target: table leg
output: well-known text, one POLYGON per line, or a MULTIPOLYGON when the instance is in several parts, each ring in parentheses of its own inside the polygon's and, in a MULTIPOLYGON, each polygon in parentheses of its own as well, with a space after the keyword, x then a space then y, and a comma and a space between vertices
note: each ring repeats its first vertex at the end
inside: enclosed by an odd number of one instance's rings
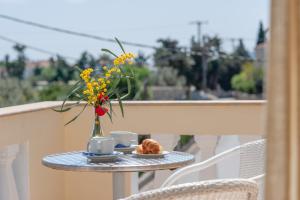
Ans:
POLYGON ((120 172, 116 172, 114 173, 113 174, 113 200, 119 199, 120 198, 124 198, 126 196, 125 191, 125 187, 126 185, 125 180, 126 182, 125 177, 125 173, 120 172))
POLYGON ((118 172, 114 172, 113 175, 113 200, 119 199, 120 198, 124 198, 138 192, 138 173, 132 173, 118 172))

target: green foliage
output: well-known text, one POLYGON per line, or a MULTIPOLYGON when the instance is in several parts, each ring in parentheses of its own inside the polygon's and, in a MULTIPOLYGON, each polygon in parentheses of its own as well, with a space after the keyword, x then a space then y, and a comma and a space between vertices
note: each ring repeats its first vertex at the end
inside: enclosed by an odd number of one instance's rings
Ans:
POLYGON ((90 54, 86 51, 84 51, 81 55, 77 62, 76 61, 76 65, 82 69, 83 69, 87 66, 91 66, 95 67, 97 63, 96 59, 93 57, 94 56, 90 54))
POLYGON ((43 68, 41 71, 40 78, 41 80, 45 80, 49 82, 52 82, 56 80, 57 78, 56 79, 57 75, 57 70, 53 67, 49 66, 51 67, 43 68))
POLYGON ((51 58, 49 61, 49 66, 41 69, 37 68, 34 72, 35 75, 34 80, 38 81, 39 80, 43 80, 51 83, 54 82, 63 82, 67 84, 70 80, 78 79, 78 71, 74 70, 75 68, 68 64, 65 59, 59 56, 55 59, 51 58))
POLYGON ((15 78, 3 78, 1 79, 0 80, 0 107, 4 107, 9 106, 23 104, 36 101, 37 99, 36 93, 33 90, 29 81, 21 81, 15 78))
MULTIPOLYGON (((132 91, 132 93, 125 98, 130 99, 142 100, 151 99, 151 94, 148 89, 149 85, 165 86, 178 86, 190 88, 193 86, 198 90, 203 89, 203 77, 206 77, 206 88, 213 90, 220 88, 226 91, 235 90, 251 93, 262 94, 263 86, 263 70, 260 68, 254 68, 251 63, 251 58, 241 39, 232 53, 228 53, 222 52, 222 40, 216 36, 212 37, 205 36, 200 46, 200 44, 192 39, 190 49, 181 47, 176 40, 168 39, 159 39, 160 47, 155 50, 154 57, 154 63, 157 69, 151 72, 146 66, 149 57, 140 52, 134 61, 135 64, 131 66, 127 65, 122 66, 121 69, 128 72, 128 76, 135 75, 135 79, 129 79, 132 91)), ((76 93, 67 98, 71 100, 81 100, 82 87, 74 88, 68 84, 73 81, 79 80, 80 70, 90 66, 97 70, 101 66, 112 66, 113 58, 118 55, 104 48, 104 54, 100 54, 100 57, 95 57, 87 52, 83 52, 78 60, 74 65, 78 67, 77 69, 71 65, 62 57, 51 58, 49 62, 49 66, 38 67, 34 69, 34 76, 29 79, 32 81, 18 81, 17 79, 22 80, 26 63, 25 46, 15 44, 14 49, 17 53, 17 59, 12 59, 7 55, 4 61, 0 61, 0 68, 1 88, 5 86, 8 89, 1 89, 0 106, 13 105, 35 101, 54 100, 62 100, 66 93, 76 88, 76 93)), ((128 92, 127 86, 127 78, 116 83, 120 97, 128 92)), ((260 23, 257 40, 257 44, 265 42, 266 37, 262 22, 260 23)), ((125 51, 121 44, 117 41, 122 51, 125 51)), ((112 99, 116 99, 117 95, 111 95, 112 99)))
POLYGON ((41 90, 38 93, 38 97, 40 101, 48 101, 63 100, 64 97, 66 93, 70 90, 71 86, 66 84, 62 82, 52 82, 54 83, 50 83, 41 90))
POLYGON ((227 54, 221 51, 222 40, 216 36, 214 37, 208 37, 206 36, 201 46, 200 44, 192 39, 191 44, 190 54, 185 50, 179 47, 177 40, 165 39, 160 39, 161 47, 156 50, 154 57, 155 64, 158 68, 157 76, 154 80, 154 83, 158 83, 158 85, 176 85, 179 79, 182 85, 182 83, 188 86, 195 86, 197 90, 205 89, 201 87, 207 87, 212 90, 216 89, 218 85, 225 90, 232 90, 230 81, 232 77, 240 72, 242 64, 246 61, 250 59, 248 51, 246 50, 242 40, 239 41, 239 44, 232 54, 227 54), (203 77, 206 77, 206 83, 203 82, 203 77), (207 69, 204 68, 205 65, 207 69))
MULTIPOLYGON (((147 86, 150 76, 151 73, 149 69, 145 67, 141 67, 133 64, 134 65, 124 65, 122 68, 122 70, 127 71, 132 71, 132 74, 133 72, 135 78, 133 79, 129 79, 131 83, 132 89, 131 87, 132 90, 130 94, 127 98, 128 99, 142 100, 150 98, 150 95, 147 89, 147 86)), ((125 88, 126 84, 126 82, 125 80, 121 80, 120 85, 121 88, 125 88)), ((126 92, 128 91, 123 91, 126 92)))
POLYGON ((56 70, 57 74, 55 78, 55 81, 63 81, 64 83, 68 83, 68 81, 72 80, 74 71, 68 63, 61 57, 59 55, 54 63, 54 67, 56 70))
POLYGON ((248 59, 250 58, 249 53, 246 49, 245 47, 242 39, 239 39, 239 43, 234 52, 233 51, 233 56, 239 57, 239 59, 248 59))
POLYGON ((178 75, 178 71, 175 69, 171 67, 163 67, 161 68, 157 68, 159 69, 155 72, 151 74, 151 81, 153 85, 162 86, 183 86, 186 84, 186 80, 185 77, 181 76, 178 75))
POLYGON ((194 80, 194 74, 195 70, 193 70, 192 65, 193 65, 193 61, 183 49, 179 47, 178 43, 176 40, 166 39, 159 39, 158 41, 161 45, 161 47, 157 49, 156 50, 154 54, 154 61, 156 66, 160 68, 166 68, 164 67, 174 68, 178 72, 178 76, 182 76, 186 78, 187 84, 188 85, 192 85, 194 80))
POLYGON ((42 72, 42 68, 38 66, 35 68, 34 68, 33 72, 33 76, 36 77, 40 76, 42 72))
POLYGON ((25 68, 26 59, 25 54, 24 52, 26 47, 25 46, 16 44, 13 48, 17 53, 18 55, 16 60, 12 61, 10 61, 10 59, 8 55, 6 55, 5 59, 5 63, 6 71, 9 77, 15 77, 13 78, 23 79, 23 76, 25 68))
POLYGON ((243 71, 240 73, 234 76, 233 77, 231 81, 232 86, 235 90, 248 93, 261 93, 262 91, 263 72, 262 68, 257 68, 251 63, 246 63, 243 67, 243 71))
POLYGON ((264 29, 263 24, 261 21, 259 24, 259 28, 258 32, 256 45, 262 44, 265 43, 266 39, 266 33, 264 29))
POLYGON ((191 43, 191 57, 193 61, 192 69, 189 77, 191 84, 196 87, 197 90, 203 89, 204 90, 209 86, 213 87, 210 89, 216 88, 217 82, 212 82, 213 79, 217 80, 219 70, 220 66, 220 62, 214 62, 221 59, 221 44, 222 42, 220 38, 216 36, 213 37, 205 36, 204 37, 201 45, 192 38, 191 43), (212 81, 209 84, 208 81, 212 81), (215 78, 212 77, 215 76, 215 78), (203 79, 206 78, 206 82, 205 79, 203 79))
POLYGON ((243 61, 242 61, 237 57, 229 55, 230 56, 225 56, 218 62, 220 62, 220 66, 218 76, 218 82, 222 89, 226 91, 232 90, 231 80, 234 75, 239 74, 242 68, 243 61))
POLYGON ((181 146, 185 145, 186 144, 192 139, 193 139, 193 135, 180 135, 180 140, 179 141, 181 146))
MULTIPOLYGON (((208 78, 209 84, 213 84, 213 86, 215 86, 216 78, 218 84, 223 90, 228 91, 233 90, 231 82, 232 78, 232 77, 240 73, 242 69, 243 64, 251 61, 251 59, 249 55, 249 53, 245 47, 243 42, 240 38, 239 43, 239 44, 234 50, 231 54, 228 54, 222 53, 222 56, 213 61, 208 65, 210 66, 209 70, 213 70, 212 72, 208 71, 208 78)), ((211 87, 212 90, 216 87, 211 87)))

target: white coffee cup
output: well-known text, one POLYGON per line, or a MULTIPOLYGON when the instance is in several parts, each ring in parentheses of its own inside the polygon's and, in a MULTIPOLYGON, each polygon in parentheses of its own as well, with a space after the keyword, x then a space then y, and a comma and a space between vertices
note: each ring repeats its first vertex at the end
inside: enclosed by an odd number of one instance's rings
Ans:
POLYGON ((114 150, 114 139, 111 137, 94 137, 90 139, 88 143, 87 150, 88 152, 98 154, 112 154, 114 150))
POLYGON ((132 132, 126 131, 111 131, 110 134, 113 139, 114 137, 115 143, 115 145, 122 145, 126 147, 128 147, 132 145, 137 144, 137 140, 138 138, 137 134, 132 132))

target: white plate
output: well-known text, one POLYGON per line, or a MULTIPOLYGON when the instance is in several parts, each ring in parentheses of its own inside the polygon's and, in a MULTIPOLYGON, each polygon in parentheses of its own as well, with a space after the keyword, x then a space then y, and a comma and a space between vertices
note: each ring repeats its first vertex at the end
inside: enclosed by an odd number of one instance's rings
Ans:
POLYGON ((89 159, 89 161, 94 162, 111 162, 115 161, 118 157, 119 156, 123 154, 124 153, 115 151, 111 154, 102 154, 104 155, 95 154, 87 152, 83 152, 83 155, 89 159))
POLYGON ((131 154, 133 150, 134 151, 138 145, 132 145, 128 147, 116 148, 115 147, 115 151, 122 152, 125 154, 131 154))
POLYGON ((166 155, 170 153, 167 151, 163 151, 162 153, 158 154, 140 154, 135 151, 132 152, 132 153, 135 157, 140 158, 162 158, 166 155))

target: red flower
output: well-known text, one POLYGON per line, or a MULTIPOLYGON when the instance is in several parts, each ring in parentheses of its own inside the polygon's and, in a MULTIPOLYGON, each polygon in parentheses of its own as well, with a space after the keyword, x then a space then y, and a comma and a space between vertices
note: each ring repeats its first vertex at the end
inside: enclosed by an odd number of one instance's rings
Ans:
POLYGON ((108 109, 104 107, 99 106, 95 108, 95 112, 98 116, 102 116, 106 114, 108 111, 108 109))
POLYGON ((104 96, 100 93, 98 96, 98 98, 101 102, 102 103, 103 103, 108 100, 109 100, 109 97, 108 96, 104 96))

